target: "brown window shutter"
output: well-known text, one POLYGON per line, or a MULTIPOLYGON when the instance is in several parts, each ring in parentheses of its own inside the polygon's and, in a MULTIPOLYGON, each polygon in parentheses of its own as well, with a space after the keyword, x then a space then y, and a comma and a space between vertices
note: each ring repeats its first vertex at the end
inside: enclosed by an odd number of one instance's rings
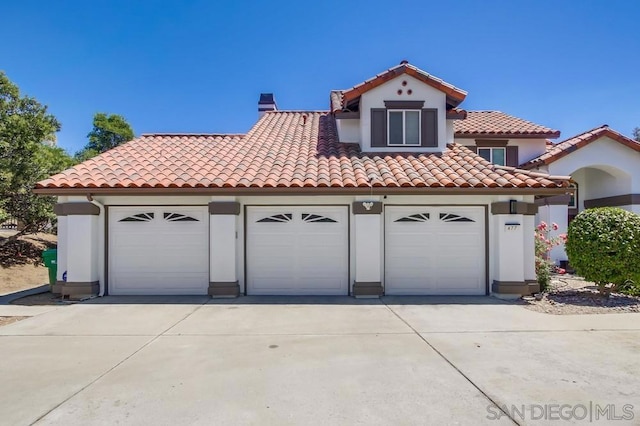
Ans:
POLYGON ((371 147, 387 147, 387 114, 386 109, 382 108, 371 108, 371 147))
POLYGON ((475 153, 477 153, 477 146, 464 146, 467 148, 471 151, 475 153))
POLYGON ((437 109, 431 108, 426 108, 421 110, 422 111, 421 118, 421 147, 438 147, 438 130, 437 109))
POLYGON ((506 149, 506 166, 517 167, 518 167, 519 163, 518 158, 518 146, 507 146, 506 149))

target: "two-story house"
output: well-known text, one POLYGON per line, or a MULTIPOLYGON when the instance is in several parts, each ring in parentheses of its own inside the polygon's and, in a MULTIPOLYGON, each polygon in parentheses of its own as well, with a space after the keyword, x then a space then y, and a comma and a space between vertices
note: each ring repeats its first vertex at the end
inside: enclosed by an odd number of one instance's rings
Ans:
POLYGON ((347 90, 331 91, 328 111, 279 111, 272 94, 260 96, 258 122, 245 134, 147 134, 37 184, 36 193, 58 196, 58 290, 67 295, 209 294, 213 296, 266 295, 441 295, 528 294, 536 290, 533 231, 539 200, 568 196, 569 178, 516 167, 547 152, 547 139, 558 137, 559 132, 496 111, 468 112, 461 108, 466 92, 405 62, 347 90))

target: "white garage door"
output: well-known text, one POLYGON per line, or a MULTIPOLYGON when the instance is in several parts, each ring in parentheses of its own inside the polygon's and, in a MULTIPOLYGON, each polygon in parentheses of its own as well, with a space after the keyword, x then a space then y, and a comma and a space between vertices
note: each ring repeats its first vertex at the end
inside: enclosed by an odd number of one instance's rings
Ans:
POLYGON ((206 207, 151 206, 153 207, 110 207, 109 215, 109 293, 115 295, 156 295, 179 294, 184 295, 207 294, 209 278, 209 251, 208 247, 209 235, 209 216, 206 207))
POLYGON ((348 295, 348 212, 346 207, 310 206, 247 207, 247 293, 256 295, 348 295))
POLYGON ((385 295, 480 295, 486 293, 485 260, 485 213, 483 207, 390 206, 385 208, 385 295))

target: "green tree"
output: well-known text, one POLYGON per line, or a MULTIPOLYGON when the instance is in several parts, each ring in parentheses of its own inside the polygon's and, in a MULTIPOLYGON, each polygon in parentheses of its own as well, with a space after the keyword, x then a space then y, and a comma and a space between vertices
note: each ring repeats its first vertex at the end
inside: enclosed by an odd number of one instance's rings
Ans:
POLYGON ((8 79, 5 73, 0 72, 0 216, 12 216, 24 224, 24 229, 20 234, 40 231, 49 223, 53 216, 53 197, 36 197, 31 190, 36 182, 62 170, 71 164, 71 159, 62 149, 46 145, 42 142, 55 140, 55 134, 60 128, 60 124, 53 115, 49 114, 46 107, 33 98, 21 95, 18 87, 8 79))
POLYGON ((637 127, 632 130, 633 137, 636 141, 640 142, 640 127, 637 127))
POLYGON ((134 133, 131 127, 124 117, 114 114, 96 113, 93 120, 93 130, 88 135, 89 141, 84 150, 92 150, 99 153, 102 153, 134 138, 134 133))
POLYGON ((96 150, 88 148, 85 147, 74 155, 74 159, 76 163, 80 163, 83 162, 100 154, 101 153, 96 150))

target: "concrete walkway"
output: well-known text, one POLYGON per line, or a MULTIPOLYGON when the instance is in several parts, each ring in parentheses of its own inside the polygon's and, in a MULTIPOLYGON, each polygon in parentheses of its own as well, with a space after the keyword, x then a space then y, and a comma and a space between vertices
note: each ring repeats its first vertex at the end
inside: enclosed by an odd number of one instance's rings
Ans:
MULTIPOLYGON (((211 300, 205 297, 161 298, 108 297, 78 304, 31 311, 37 316, 0 328, 0 424, 54 424, 75 425, 98 424, 367 424, 571 424, 583 415, 582 405, 594 416, 596 407, 609 410, 599 416, 599 424, 611 424, 611 416, 628 417, 614 424, 638 424, 640 417, 640 313, 581 316, 550 316, 487 297, 427 298, 384 298, 380 300, 356 300, 349 298, 269 298, 245 297, 234 300, 211 300), (568 404, 561 413, 551 404, 568 404), (553 417, 562 415, 569 420, 557 422, 553 417)), ((6 314, 8 306, 0 306, 0 316, 6 314)))

